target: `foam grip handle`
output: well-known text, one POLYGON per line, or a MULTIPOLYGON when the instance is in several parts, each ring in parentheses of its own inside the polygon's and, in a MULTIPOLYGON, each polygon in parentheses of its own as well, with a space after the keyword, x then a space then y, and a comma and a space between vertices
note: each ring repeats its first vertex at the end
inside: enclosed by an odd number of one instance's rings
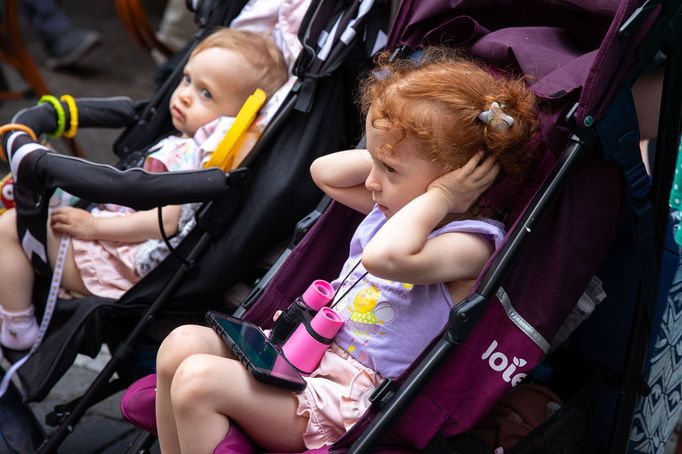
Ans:
MULTIPOLYGON (((311 373, 319 364, 322 357, 329 346, 329 343, 322 342, 312 337, 304 324, 301 324, 282 347, 283 352, 288 361, 303 373, 311 373)), ((344 322, 340 315, 332 309, 324 306, 315 316, 310 323, 311 328, 321 337, 331 339, 336 335, 341 328, 344 322)))

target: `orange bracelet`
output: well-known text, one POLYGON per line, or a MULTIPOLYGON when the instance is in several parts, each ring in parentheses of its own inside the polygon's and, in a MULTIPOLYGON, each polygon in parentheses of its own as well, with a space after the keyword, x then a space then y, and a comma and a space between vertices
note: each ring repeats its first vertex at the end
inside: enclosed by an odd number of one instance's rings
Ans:
POLYGON ((23 124, 17 123, 11 123, 0 126, 0 157, 6 162, 8 162, 7 155, 4 149, 1 145, 1 141, 3 136, 7 133, 13 131, 20 131, 24 132, 30 136, 32 140, 37 142, 37 138, 33 130, 29 127, 23 124))

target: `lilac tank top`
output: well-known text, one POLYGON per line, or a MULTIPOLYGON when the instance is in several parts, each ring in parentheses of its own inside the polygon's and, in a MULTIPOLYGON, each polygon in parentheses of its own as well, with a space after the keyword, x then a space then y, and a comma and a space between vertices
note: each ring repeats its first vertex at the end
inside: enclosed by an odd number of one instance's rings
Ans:
MULTIPOLYGON (((334 341, 361 363, 388 378, 394 378, 402 374, 440 332, 446 324, 453 303, 447 286, 443 283, 420 285, 390 281, 367 274, 360 261, 362 252, 369 241, 384 224, 386 219, 382 212, 375 206, 357 228, 350 243, 350 252, 338 279, 331 283, 341 296, 351 287, 350 291, 339 301, 335 308, 346 321, 334 341), (358 264, 342 285, 342 279, 358 264)), ((499 222, 488 219, 455 221, 433 231, 428 238, 451 232, 463 232, 485 235, 497 248, 504 237, 504 226, 499 222)))

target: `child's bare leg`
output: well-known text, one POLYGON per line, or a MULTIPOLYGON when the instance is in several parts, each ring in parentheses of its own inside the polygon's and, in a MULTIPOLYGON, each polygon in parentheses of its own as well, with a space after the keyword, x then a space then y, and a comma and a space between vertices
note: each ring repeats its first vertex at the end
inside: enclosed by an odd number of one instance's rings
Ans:
POLYGON ((182 453, 209 453, 223 439, 229 427, 230 421, 234 421, 257 443, 268 451, 281 452, 299 452, 305 449, 302 436, 307 424, 307 418, 296 415, 298 403, 295 397, 287 390, 258 382, 238 360, 203 354, 192 356, 181 363, 171 385, 171 397, 182 453))
POLYGON ((30 348, 33 344, 38 331, 38 325, 35 317, 31 299, 34 278, 33 269, 18 240, 15 210, 9 210, 0 217, 0 263, 3 267, 3 271, 0 275, 0 298, 2 322, 0 329, 0 343, 5 347, 17 350, 24 350, 30 348))
POLYGON ((28 309, 31 305, 31 298, 34 275, 33 269, 20 244, 18 239, 16 225, 16 213, 13 208, 0 215, 0 263, 3 269, 0 275, 0 303, 5 310, 15 312, 28 309))
POLYGON ((233 356, 216 333, 210 328, 194 325, 185 325, 175 329, 163 340, 157 355, 157 376, 156 415, 158 435, 162 453, 175 453, 180 452, 175 419, 171 402, 171 383, 178 368, 185 359, 195 354, 202 353, 226 357, 233 356))
MULTIPOLYGON (((34 270, 18 239, 16 223, 16 212, 12 209, 0 216, 0 264, 4 264, 3 271, 0 275, 0 301, 2 305, 4 322, 0 337, 0 344, 15 349, 27 349, 32 345, 37 333, 37 323, 33 311, 31 298, 34 279, 34 270)), ((63 279, 66 288, 86 294, 87 293, 73 261, 72 252, 67 257, 63 279)), ((58 243, 48 231, 48 254, 53 265, 58 243)))
MULTIPOLYGON (((16 311, 27 309, 31 304, 31 296, 34 277, 34 271, 18 240, 16 225, 16 211, 12 208, 0 216, 0 263, 4 265, 3 271, 0 275, 0 300, 4 309, 11 311, 16 311)), ((84 285, 74 261, 72 247, 69 245, 62 278, 62 287, 85 295, 89 294, 84 285)), ((60 239, 48 228, 48 253, 50 264, 54 266, 60 239)))
MULTIPOLYGON (((73 244, 69 243, 63 269, 61 287, 69 291, 75 292, 81 295, 88 295, 92 294, 87 289, 81 277, 80 272, 75 263, 72 245, 73 244)), ((54 233, 48 224, 47 231, 47 242, 48 256, 51 267, 54 268, 60 244, 61 236, 54 233)))

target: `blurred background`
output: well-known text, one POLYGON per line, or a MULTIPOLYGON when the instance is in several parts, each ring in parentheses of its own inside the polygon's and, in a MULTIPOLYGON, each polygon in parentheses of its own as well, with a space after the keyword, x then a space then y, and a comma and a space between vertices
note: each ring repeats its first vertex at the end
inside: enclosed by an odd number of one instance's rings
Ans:
MULTIPOLYGON (((20 31, 26 47, 50 92, 56 95, 70 94, 75 97, 112 96, 124 95, 136 100, 144 100, 153 93, 153 77, 156 66, 149 53, 136 44, 127 32, 117 13, 114 0, 63 0, 56 2, 76 27, 99 32, 99 43, 71 65, 55 69, 48 68, 50 57, 21 7, 21 0, 17 0, 20 31)), ((114 130, 83 130, 78 133, 77 140, 86 157, 101 162, 111 163, 115 161, 110 146, 121 131, 114 130)), ((26 99, 0 101, 0 120, 4 125, 21 108, 35 104, 37 97, 31 96, 26 99)), ((157 27, 166 4, 166 0, 145 0, 142 4, 152 26, 157 27)), ((16 90, 28 88, 26 83, 7 61, 2 61, 2 69, 9 89, 16 90)), ((2 26, 5 33, 8 27, 2 26)))

